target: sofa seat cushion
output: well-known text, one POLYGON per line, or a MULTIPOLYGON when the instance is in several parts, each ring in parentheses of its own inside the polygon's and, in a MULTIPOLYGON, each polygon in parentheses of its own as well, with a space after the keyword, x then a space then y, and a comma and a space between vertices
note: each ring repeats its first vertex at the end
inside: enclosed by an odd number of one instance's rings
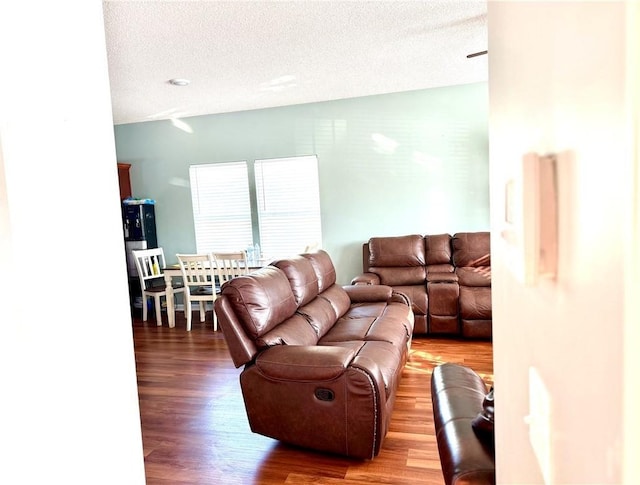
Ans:
POLYGON ((401 347, 406 344, 408 338, 405 328, 397 326, 397 322, 391 322, 384 320, 380 321, 372 318, 351 319, 342 317, 318 343, 327 344, 352 340, 373 341, 381 341, 390 343, 401 347))
POLYGON ((487 287, 491 286, 491 267, 460 267, 456 269, 456 274, 458 278, 458 283, 462 286, 487 287))
POLYGON ((323 344, 355 340, 389 342, 402 348, 410 339, 413 329, 406 327, 408 308, 401 304, 368 304, 364 305, 356 304, 346 314, 339 318, 333 327, 318 341, 323 344))
POLYGON ((342 317, 347 317, 351 319, 368 318, 372 320, 380 316, 388 304, 384 301, 380 301, 378 302, 367 302, 353 303, 342 317))
POLYGON ((461 319, 461 333, 464 338, 479 339, 490 339, 492 336, 492 319, 461 319))
POLYGON ((349 318, 347 323, 345 323, 344 319, 340 319, 319 341, 319 344, 326 345, 348 341, 364 341, 376 317, 360 317, 358 318, 349 318))
POLYGON ((491 289, 487 287, 476 287, 460 286, 460 315, 463 320, 468 319, 483 319, 490 320, 492 317, 492 310, 491 289))

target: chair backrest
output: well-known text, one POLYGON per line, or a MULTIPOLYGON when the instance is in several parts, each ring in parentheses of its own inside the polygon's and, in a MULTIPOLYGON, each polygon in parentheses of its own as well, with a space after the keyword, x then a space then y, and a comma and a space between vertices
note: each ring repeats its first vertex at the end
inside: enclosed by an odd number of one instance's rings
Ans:
POLYGON ((134 250, 132 252, 139 277, 141 286, 143 291, 149 287, 147 285, 150 281, 155 280, 162 279, 164 275, 165 263, 164 253, 162 248, 152 248, 154 249, 134 250))
POLYGON ((423 236, 418 234, 400 236, 378 237, 370 238, 368 244, 369 254, 367 271, 378 275, 381 284, 392 286, 424 285, 426 281, 426 261, 425 240, 423 236))
POLYGON ((205 254, 178 254, 176 255, 179 262, 185 287, 203 286, 214 285, 215 283, 214 262, 211 253, 205 254))
POLYGON ((224 253, 214 252, 212 255, 214 261, 216 274, 220 285, 233 278, 248 273, 248 266, 247 255, 245 251, 239 251, 237 252, 230 252, 224 253))

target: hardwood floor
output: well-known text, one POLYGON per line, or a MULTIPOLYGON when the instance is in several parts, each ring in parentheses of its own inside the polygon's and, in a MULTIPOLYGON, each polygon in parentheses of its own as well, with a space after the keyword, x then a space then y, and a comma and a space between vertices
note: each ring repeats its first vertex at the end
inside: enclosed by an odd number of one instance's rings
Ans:
POLYGON ((442 339, 414 338, 410 358, 403 373, 389 430, 379 455, 371 461, 360 461, 295 448, 250 432, 239 384, 240 369, 234 368, 221 332, 213 332, 210 312, 206 324, 201 324, 195 314, 192 332, 187 332, 184 317, 178 312, 175 329, 168 328, 165 317, 163 326, 135 321, 133 327, 147 484, 292 484, 303 483, 326 484, 407 484, 444 485, 434 433, 429 385, 433 367, 444 362, 458 362, 473 367, 489 385, 493 382, 492 343, 442 339))

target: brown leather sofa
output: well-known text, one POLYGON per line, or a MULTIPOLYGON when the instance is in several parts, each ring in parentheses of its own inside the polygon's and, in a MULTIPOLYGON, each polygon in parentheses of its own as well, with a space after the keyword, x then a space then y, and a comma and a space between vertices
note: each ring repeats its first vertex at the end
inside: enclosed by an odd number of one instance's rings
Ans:
POLYGON ((452 236, 448 234, 430 235, 411 235, 391 237, 373 237, 363 245, 363 273, 355 277, 351 283, 355 285, 388 285, 410 297, 415 317, 414 334, 421 334, 460 336, 470 338, 492 338, 490 232, 460 232, 452 236))
POLYGON ((483 402, 487 393, 487 388, 481 377, 470 368, 447 362, 435 368, 431 380, 431 391, 436 437, 443 474, 446 485, 495 485, 495 461, 494 440, 473 430, 473 422, 483 410, 483 402))
POLYGON ((240 382, 249 423, 253 432, 302 447, 358 458, 373 458, 379 451, 387 432, 403 367, 407 359, 412 337, 414 319, 408 299, 388 286, 337 286, 335 269, 329 255, 322 250, 281 260, 247 275, 237 277, 224 284, 215 303, 215 311, 235 366, 244 368, 240 375, 240 382))

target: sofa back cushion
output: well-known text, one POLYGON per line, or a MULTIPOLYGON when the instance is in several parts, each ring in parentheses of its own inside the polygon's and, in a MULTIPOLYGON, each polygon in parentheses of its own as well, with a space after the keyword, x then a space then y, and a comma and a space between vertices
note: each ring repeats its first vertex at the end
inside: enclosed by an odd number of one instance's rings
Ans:
POLYGON ((302 256, 310 261, 316 274, 318 285, 318 292, 321 293, 336 283, 336 271, 332 261, 328 253, 323 250, 318 250, 318 251, 303 254, 302 256))
POLYGON ((369 266, 382 267, 401 267, 424 266, 426 263, 424 238, 420 235, 406 235, 408 236, 384 237, 374 237, 369 240, 369 266))
POLYGON ((491 266, 490 251, 490 232, 468 232, 466 233, 455 233, 452 239, 453 255, 453 262, 456 267, 484 267, 491 266))
POLYGON ((426 255, 426 265, 452 265, 451 235, 447 234, 440 234, 438 235, 428 235, 424 237, 425 241, 426 255))
POLYGON ((334 284, 309 303, 298 308, 297 314, 302 315, 314 330, 319 339, 323 336, 334 326, 335 322, 349 310, 351 306, 351 301, 345 289, 338 284, 334 284))
POLYGON ((349 295, 343 287, 337 284, 334 284, 320 295, 320 297, 328 302, 333 309, 336 320, 343 315, 350 309, 352 302, 349 295))
POLYGON ((249 337, 254 340, 266 333, 293 315, 297 308, 296 300, 288 279, 283 271, 275 267, 269 266, 255 271, 249 274, 236 277, 222 285, 222 292, 229 300, 234 312, 249 337))
POLYGON ((319 297, 308 304, 299 308, 297 313, 304 318, 313 329, 317 337, 320 338, 326 334, 335 324, 337 320, 334 309, 329 301, 321 297, 319 297))
POLYGON ((291 258, 276 261, 270 264, 281 269, 287 277, 298 306, 302 306, 310 302, 317 296, 319 291, 318 278, 310 260, 304 257, 298 255, 291 258))
POLYGON ((379 275, 381 284, 393 286, 419 284, 424 283, 426 278, 426 270, 425 239, 420 235, 406 235, 408 236, 385 237, 374 237, 369 240, 369 272, 379 275))

